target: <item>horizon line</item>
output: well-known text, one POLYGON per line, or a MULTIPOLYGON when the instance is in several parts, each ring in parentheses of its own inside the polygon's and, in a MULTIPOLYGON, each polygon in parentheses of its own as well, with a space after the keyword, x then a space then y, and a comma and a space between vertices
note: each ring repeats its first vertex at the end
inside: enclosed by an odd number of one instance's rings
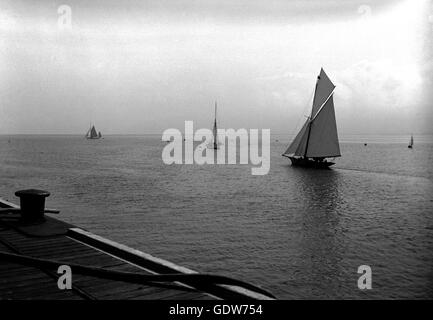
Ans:
MULTIPOLYGON (((404 136, 409 135, 422 136, 426 136, 433 135, 433 132, 427 133, 414 133, 356 133, 339 134, 339 137, 346 136, 404 136)), ((81 133, 0 133, 0 136, 57 136, 81 136, 86 137, 81 133)), ((102 136, 126 136, 149 135, 160 135, 164 132, 154 132, 150 133, 113 133, 105 134, 102 136)), ((291 133, 283 132, 272 132, 271 130, 271 135, 286 135, 291 136, 296 135, 291 133)), ((269 129, 267 128, 262 128, 258 130, 269 129)))

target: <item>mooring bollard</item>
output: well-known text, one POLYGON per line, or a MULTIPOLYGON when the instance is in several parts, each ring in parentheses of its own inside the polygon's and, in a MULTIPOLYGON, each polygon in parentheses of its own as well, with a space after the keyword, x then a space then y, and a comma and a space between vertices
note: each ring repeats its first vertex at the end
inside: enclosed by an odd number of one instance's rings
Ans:
POLYGON ((27 222, 40 222, 45 221, 44 213, 45 211, 45 198, 51 194, 47 191, 34 189, 27 189, 15 192, 15 195, 20 198, 20 207, 21 217, 22 221, 27 222))

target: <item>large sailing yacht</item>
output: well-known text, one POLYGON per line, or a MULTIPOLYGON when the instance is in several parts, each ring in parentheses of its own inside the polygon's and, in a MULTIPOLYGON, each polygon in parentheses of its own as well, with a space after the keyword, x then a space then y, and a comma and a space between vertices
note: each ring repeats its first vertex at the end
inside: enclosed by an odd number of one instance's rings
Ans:
POLYGON ((313 104, 311 113, 301 129, 296 136, 283 155, 289 158, 294 166, 298 166, 320 168, 327 168, 335 163, 325 159, 327 158, 341 157, 338 136, 334 109, 333 96, 335 86, 330 80, 322 68, 316 82, 313 104))

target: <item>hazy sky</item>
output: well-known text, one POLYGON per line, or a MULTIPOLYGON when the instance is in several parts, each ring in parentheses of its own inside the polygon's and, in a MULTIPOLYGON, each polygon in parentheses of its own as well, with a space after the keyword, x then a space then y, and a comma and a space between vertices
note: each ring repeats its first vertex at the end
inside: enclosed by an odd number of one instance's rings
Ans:
POLYGON ((273 133, 294 133, 309 110, 316 77, 322 66, 336 85, 335 98, 336 117, 340 134, 389 134, 432 133, 433 109, 433 5, 431 0, 408 0, 356 1, 319 0, 165 1, 34 1, 0 0, 0 134, 27 133, 85 133, 91 120, 102 133, 160 133, 168 128, 183 128, 184 120, 194 120, 197 127, 211 127, 214 101, 218 100, 220 126, 224 128, 270 128, 273 133), (58 7, 63 4, 70 5, 72 12, 72 29, 58 28, 58 7))

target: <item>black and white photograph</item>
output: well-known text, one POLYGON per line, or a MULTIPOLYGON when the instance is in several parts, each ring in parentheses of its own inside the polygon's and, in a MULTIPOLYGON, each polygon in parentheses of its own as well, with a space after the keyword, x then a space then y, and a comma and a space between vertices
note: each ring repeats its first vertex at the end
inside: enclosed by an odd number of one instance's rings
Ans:
POLYGON ((433 300, 433 0, 425 0, 97 0, 0 0, 0 300, 138 300, 145 307, 149 301, 163 300, 152 307, 170 319, 262 317, 282 300, 433 300))

